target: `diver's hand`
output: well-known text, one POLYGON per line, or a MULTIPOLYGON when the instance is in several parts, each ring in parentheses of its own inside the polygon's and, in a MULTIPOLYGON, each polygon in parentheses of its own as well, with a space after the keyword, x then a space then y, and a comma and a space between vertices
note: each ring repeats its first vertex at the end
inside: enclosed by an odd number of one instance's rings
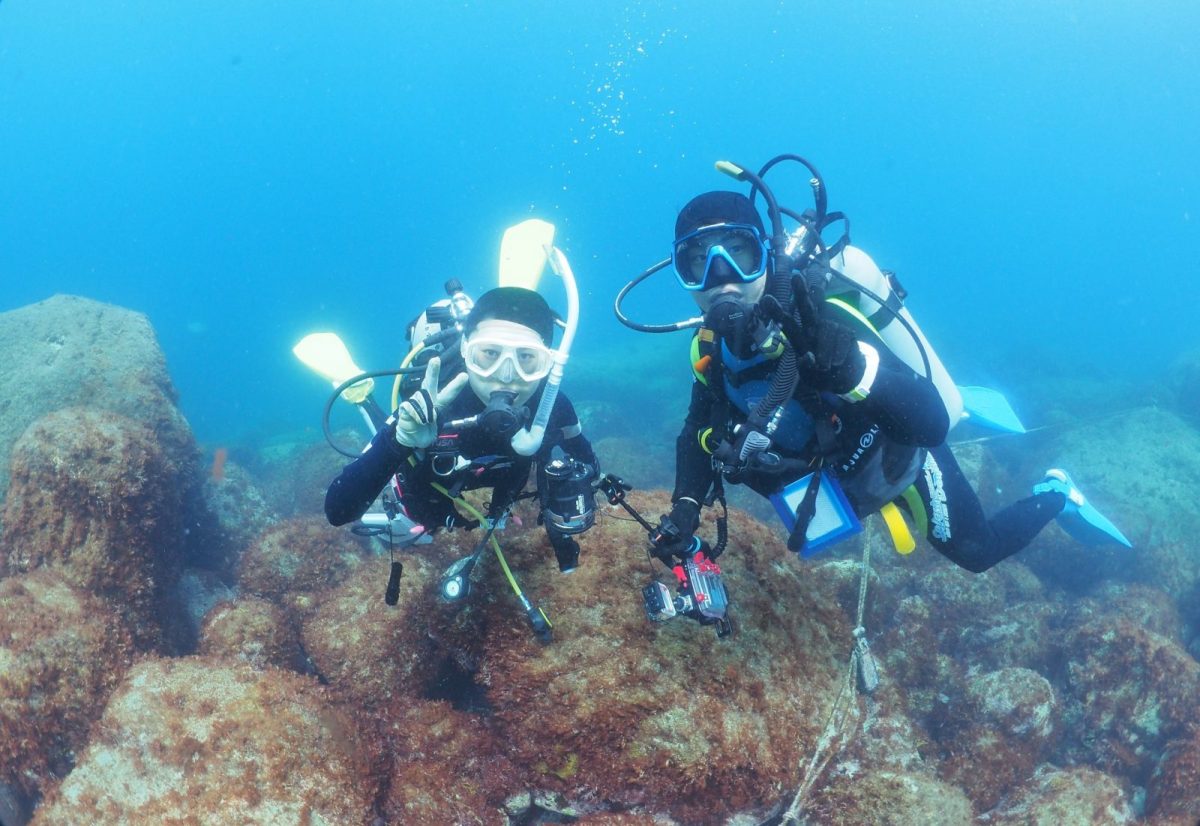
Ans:
POLYGON ((820 317, 811 293, 796 294, 796 305, 802 320, 803 340, 798 349, 800 379, 813 389, 838 394, 849 394, 859 385, 867 369, 867 349, 872 349, 868 344, 860 344, 854 330, 837 320, 820 317))
POLYGON ((670 514, 660 517, 659 526, 650 537, 651 545, 651 553, 669 567, 674 566, 676 557, 682 560, 693 544, 694 533, 699 528, 699 505, 688 498, 681 498, 673 506, 670 514))
POLYGON ((457 397, 469 379, 465 373, 458 375, 439 392, 440 359, 435 357, 429 361, 420 389, 402 402, 395 413, 396 427, 396 440, 402 445, 412 448, 427 448, 435 441, 438 430, 438 421, 443 412, 457 397))

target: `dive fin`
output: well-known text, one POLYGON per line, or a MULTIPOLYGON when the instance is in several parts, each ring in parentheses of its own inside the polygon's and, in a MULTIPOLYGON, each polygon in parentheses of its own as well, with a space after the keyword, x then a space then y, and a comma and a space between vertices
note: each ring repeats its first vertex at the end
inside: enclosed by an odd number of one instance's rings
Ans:
POLYGON ((1050 469, 1042 482, 1034 486, 1033 493, 1057 492, 1063 494, 1067 500, 1063 510, 1056 518, 1061 528, 1078 541, 1088 545, 1100 545, 1108 543, 1116 543, 1132 549, 1132 543, 1113 523, 1090 504, 1065 471, 1058 469, 1050 469))
MULTIPOLYGON (((315 372, 331 382, 335 388, 347 380, 363 372, 354 362, 347 348, 340 338, 334 333, 314 333, 306 336, 293 347, 293 352, 299 360, 315 372)), ((374 379, 366 379, 353 385, 343 391, 341 395, 346 400, 356 404, 362 404, 370 395, 374 386, 374 379)))
POLYGON ((510 286, 536 290, 547 262, 547 250, 554 244, 555 226, 541 219, 529 219, 506 229, 502 239, 499 264, 499 286, 510 286))
POLYGON ((962 398, 964 411, 963 415, 964 419, 985 427, 1003 432, 1022 434, 1028 432, 1003 394, 990 388, 975 386, 957 386, 962 398))

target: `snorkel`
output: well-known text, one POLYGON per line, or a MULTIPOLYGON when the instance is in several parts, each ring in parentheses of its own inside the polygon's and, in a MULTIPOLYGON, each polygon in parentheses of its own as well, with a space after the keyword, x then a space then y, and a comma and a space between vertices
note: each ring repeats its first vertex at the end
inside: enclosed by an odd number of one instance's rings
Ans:
POLYGON ((518 430, 511 440, 512 447, 519 455, 530 456, 536 453, 542 445, 550 415, 555 403, 577 327, 579 312, 579 298, 575 277, 566 256, 555 246, 548 244, 544 248, 547 262, 554 273, 562 279, 567 298, 567 317, 565 329, 558 348, 553 351, 553 362, 542 392, 542 396, 533 421, 528 429, 518 430))

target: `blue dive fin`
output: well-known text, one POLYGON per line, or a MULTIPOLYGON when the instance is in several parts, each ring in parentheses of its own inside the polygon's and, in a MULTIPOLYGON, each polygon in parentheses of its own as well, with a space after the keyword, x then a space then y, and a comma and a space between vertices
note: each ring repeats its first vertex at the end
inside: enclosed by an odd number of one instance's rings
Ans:
POLYGON ((1004 432, 1021 434, 1025 433, 1026 429, 1003 394, 990 388, 975 386, 957 386, 963 401, 964 417, 973 423, 996 430, 1004 432))
POLYGON ((1064 510, 1056 517, 1060 527, 1079 542, 1090 545, 1116 543, 1132 549, 1132 544, 1116 526, 1087 501, 1066 472, 1059 469, 1052 469, 1047 472, 1045 479, 1033 488, 1034 494, 1052 491, 1062 493, 1067 499, 1064 510))

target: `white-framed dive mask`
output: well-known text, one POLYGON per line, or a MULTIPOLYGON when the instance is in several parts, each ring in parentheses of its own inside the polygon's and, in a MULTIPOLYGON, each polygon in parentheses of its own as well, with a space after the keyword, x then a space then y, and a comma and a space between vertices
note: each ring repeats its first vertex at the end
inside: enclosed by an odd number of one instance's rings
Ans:
POLYGON ((539 382, 549 374, 553 361, 553 352, 531 328, 507 320, 489 319, 481 322, 461 344, 461 352, 472 389, 485 401, 493 391, 504 390, 516 392, 518 402, 526 400, 533 395, 539 382))

